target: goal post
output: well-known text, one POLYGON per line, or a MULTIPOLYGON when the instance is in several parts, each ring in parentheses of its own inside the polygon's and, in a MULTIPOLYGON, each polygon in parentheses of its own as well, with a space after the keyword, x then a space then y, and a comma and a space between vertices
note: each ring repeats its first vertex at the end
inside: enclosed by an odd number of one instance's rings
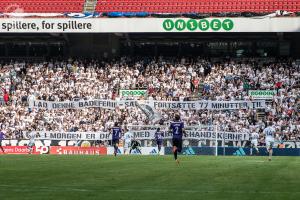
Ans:
MULTIPOLYGON (((214 123, 212 124, 207 124, 189 125, 185 126, 187 136, 183 138, 183 143, 182 154, 187 155, 209 155, 214 156, 235 155, 231 151, 237 151, 233 148, 240 147, 235 145, 242 145, 238 142, 246 141, 246 133, 238 132, 228 132, 224 130, 221 123, 214 123)), ((160 131, 163 132, 163 147, 169 150, 172 146, 172 134, 169 130, 169 125, 167 124, 161 125, 155 124, 153 125, 127 125, 128 129, 141 144, 144 147, 155 146, 156 143, 154 135, 158 127, 160 131)))
POLYGON ((218 124, 217 122, 214 128, 215 130, 215 156, 218 156, 218 137, 217 139, 218 133, 218 124))

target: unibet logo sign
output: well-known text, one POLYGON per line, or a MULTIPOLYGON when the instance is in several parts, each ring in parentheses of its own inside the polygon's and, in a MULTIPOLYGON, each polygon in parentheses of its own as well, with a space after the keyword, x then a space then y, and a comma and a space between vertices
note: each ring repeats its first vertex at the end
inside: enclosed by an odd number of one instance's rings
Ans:
POLYGON ((193 19, 187 20, 180 19, 176 20, 168 19, 163 22, 163 27, 166 31, 170 31, 174 30, 181 31, 187 30, 192 31, 198 30, 205 31, 217 31, 222 30, 229 31, 233 29, 234 25, 233 21, 231 19, 227 19, 223 20, 217 19, 208 20, 206 19, 198 20, 198 21, 193 19))
POLYGON ((132 96, 136 97, 145 96, 147 95, 147 90, 120 90, 120 96, 124 97, 128 96, 132 96))
POLYGON ((249 90, 249 96, 250 96, 254 99, 272 99, 274 95, 275 96, 276 95, 276 91, 274 90, 249 90))

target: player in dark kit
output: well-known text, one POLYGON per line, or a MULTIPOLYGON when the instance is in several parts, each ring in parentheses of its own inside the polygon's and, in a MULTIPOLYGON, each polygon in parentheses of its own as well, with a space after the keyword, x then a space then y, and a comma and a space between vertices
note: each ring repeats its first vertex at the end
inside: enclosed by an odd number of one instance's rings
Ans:
POLYGON ((5 152, 2 146, 2 140, 5 139, 5 134, 4 133, 0 131, 0 148, 4 154, 5 152))
POLYGON ((120 125, 116 122, 114 126, 111 130, 112 138, 112 144, 114 148, 114 156, 116 156, 118 151, 118 147, 120 138, 121 138, 122 130, 119 126, 120 125))
POLYGON ((133 138, 131 142, 131 147, 129 153, 130 155, 131 153, 131 151, 135 149, 139 154, 141 154, 140 147, 141 146, 139 142, 134 138, 133 138))
POLYGON ((162 144, 163 140, 163 132, 159 130, 161 129, 159 128, 157 128, 157 131, 155 133, 155 138, 158 148, 158 154, 160 154, 162 144))
POLYGON ((174 158, 177 164, 179 164, 179 161, 177 157, 178 152, 181 152, 182 148, 182 138, 183 134, 185 134, 184 126, 184 122, 180 121, 180 117, 179 114, 176 114, 175 116, 175 120, 170 124, 170 128, 169 128, 173 135, 172 139, 173 145, 173 150, 174 158))

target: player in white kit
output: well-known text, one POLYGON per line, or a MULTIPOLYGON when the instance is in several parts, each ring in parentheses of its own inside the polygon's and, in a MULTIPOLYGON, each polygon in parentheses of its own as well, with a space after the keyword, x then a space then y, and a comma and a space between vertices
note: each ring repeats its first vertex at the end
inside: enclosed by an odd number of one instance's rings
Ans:
POLYGON ((250 134, 251 140, 251 149, 250 153, 252 156, 253 147, 256 151, 256 154, 259 154, 258 145, 259 134, 258 134, 254 128, 253 128, 251 132, 251 136, 250 134))
POLYGON ((124 155, 126 155, 126 151, 127 153, 131 145, 132 137, 133 139, 133 134, 130 130, 129 128, 128 130, 124 135, 124 155))
POLYGON ((271 161, 272 157, 273 150, 272 150, 274 143, 275 140, 274 139, 275 134, 276 130, 275 129, 272 125, 272 122, 269 122, 268 126, 265 128, 263 132, 265 135, 266 148, 267 148, 269 155, 269 161, 271 161))
POLYGON ((32 154, 33 150, 34 145, 35 147, 35 143, 36 133, 35 132, 31 132, 28 136, 29 136, 29 142, 28 146, 29 152, 27 153, 32 154))

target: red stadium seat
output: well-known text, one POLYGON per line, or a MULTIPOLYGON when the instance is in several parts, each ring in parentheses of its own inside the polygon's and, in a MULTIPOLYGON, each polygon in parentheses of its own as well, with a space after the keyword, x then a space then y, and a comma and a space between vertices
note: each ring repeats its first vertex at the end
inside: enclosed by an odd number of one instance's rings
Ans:
POLYGON ((192 12, 243 12, 247 11, 256 12, 272 12, 278 10, 283 10, 295 12, 296 11, 300 11, 300 0, 167 0, 169 1, 161 0, 98 0, 98 3, 96 9, 97 12, 109 12, 113 11, 124 12, 145 12, 143 11, 150 12, 175 13, 192 12))
POLYGON ((0 12, 16 12, 37 13, 54 13, 73 12, 82 12, 85 1, 86 0, 1 0, 0 3, 0 12))
MULTIPOLYGON (((272 12, 278 10, 283 10, 295 12, 296 11, 300 11, 300 0, 166 0, 98 0, 96 8, 96 12, 110 12, 114 11, 123 12, 147 12, 170 13, 185 13, 198 12, 202 13, 213 12, 243 12, 247 11, 256 12, 272 12)), ((20 9, 24 12, 54 12, 58 13, 63 12, 82 12, 85 0, 0 0, 0 12, 13 12, 17 9, 20 9)))

